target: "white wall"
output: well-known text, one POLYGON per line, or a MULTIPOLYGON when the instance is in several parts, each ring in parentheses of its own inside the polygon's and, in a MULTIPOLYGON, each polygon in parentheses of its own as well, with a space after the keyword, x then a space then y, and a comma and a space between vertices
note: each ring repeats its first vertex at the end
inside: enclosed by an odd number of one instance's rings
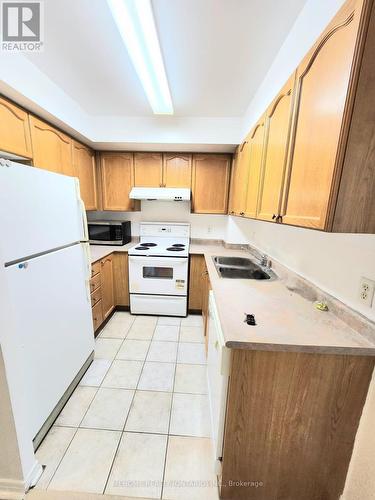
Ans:
POLYGON ((242 137, 244 137, 251 127, 259 118, 290 76, 297 67, 299 63, 335 14, 346 0, 308 0, 295 22, 287 37, 282 45, 265 78, 259 87, 246 112, 243 122, 243 130, 242 137))
POLYGON ((182 222, 189 222, 191 225, 191 238, 219 239, 224 239, 226 235, 227 221, 227 216, 221 215, 202 215, 190 213, 190 202, 181 202, 141 201, 142 207, 141 212, 88 212, 88 220, 110 219, 117 220, 131 220, 132 224, 132 236, 139 236, 139 221, 182 222))

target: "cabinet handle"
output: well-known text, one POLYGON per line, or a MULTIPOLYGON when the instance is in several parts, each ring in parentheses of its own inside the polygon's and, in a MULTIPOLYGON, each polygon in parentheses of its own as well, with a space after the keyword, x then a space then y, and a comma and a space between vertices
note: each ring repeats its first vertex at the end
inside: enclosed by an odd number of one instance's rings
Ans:
POLYGON ((282 215, 278 215, 277 219, 277 223, 278 222, 282 223, 283 220, 283 216, 282 215))
POLYGON ((272 215, 272 220, 275 220, 275 218, 277 222, 277 217, 279 217, 275 214, 272 215))
POLYGON ((240 216, 244 216, 244 212, 240 212, 240 216))

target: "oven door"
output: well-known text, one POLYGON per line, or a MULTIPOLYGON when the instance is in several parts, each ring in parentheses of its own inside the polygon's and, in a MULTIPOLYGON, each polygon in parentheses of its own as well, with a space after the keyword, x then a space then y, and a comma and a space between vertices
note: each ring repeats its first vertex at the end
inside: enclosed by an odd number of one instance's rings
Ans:
POLYGON ((129 293, 164 295, 187 295, 188 258, 156 257, 129 256, 129 293))

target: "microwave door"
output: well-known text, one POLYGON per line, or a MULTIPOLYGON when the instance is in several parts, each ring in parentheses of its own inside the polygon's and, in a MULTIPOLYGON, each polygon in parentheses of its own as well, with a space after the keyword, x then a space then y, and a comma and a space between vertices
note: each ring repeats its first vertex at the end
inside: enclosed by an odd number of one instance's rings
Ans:
POLYGON ((115 232, 115 228, 109 224, 105 224, 89 223, 88 225, 89 235, 89 239, 90 243, 94 244, 113 245, 122 245, 122 240, 118 238, 115 232))

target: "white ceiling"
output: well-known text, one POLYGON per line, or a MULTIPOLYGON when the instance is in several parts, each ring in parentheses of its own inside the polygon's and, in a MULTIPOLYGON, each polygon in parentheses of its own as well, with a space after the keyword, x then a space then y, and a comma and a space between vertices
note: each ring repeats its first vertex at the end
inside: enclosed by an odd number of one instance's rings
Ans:
MULTIPOLYGON (((153 7, 176 115, 178 117, 239 117, 243 116, 251 100, 303 6, 307 0, 153 0, 153 7)), ((128 57, 105 0, 45 0, 45 52, 34 54, 27 54, 27 58, 58 87, 82 108, 85 114, 95 117, 153 117, 152 112, 128 57)))

